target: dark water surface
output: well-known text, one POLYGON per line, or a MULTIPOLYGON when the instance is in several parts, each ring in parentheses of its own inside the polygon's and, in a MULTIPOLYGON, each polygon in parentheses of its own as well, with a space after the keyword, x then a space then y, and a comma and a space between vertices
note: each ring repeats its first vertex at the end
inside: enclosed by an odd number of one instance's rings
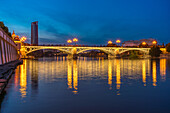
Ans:
POLYGON ((101 58, 95 59, 81 58, 77 60, 68 60, 64 57, 58 58, 43 58, 36 60, 24 60, 23 65, 18 66, 4 93, 1 97, 0 102, 0 109, 1 113, 70 113, 137 113, 170 113, 170 59, 157 59, 159 60, 141 59, 136 60, 120 59, 106 60, 101 58))

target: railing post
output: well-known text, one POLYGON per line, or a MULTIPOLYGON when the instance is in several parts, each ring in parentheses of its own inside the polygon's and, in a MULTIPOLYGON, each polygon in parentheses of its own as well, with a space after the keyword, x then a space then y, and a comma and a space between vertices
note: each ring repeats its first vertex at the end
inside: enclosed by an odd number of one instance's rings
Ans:
POLYGON ((1 39, 0 40, 0 56, 1 64, 5 64, 3 62, 3 55, 2 50, 1 39))

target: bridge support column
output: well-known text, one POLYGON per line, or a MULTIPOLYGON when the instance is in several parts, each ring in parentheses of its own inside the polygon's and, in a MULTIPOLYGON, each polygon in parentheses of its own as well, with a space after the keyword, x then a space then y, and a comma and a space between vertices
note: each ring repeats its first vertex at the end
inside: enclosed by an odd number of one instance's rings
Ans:
POLYGON ((114 55, 108 54, 108 59, 111 59, 116 58, 116 55, 114 55))
POLYGON ((70 59, 77 59, 78 57, 78 55, 76 54, 68 54, 67 58, 70 59))

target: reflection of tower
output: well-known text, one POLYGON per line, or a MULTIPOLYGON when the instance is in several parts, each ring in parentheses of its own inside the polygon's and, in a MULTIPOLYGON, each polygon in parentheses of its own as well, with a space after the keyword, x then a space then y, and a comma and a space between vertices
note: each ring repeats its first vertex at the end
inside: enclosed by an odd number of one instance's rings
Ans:
MULTIPOLYGON (((120 90, 118 89, 120 89, 121 81, 120 68, 120 60, 116 59, 116 89, 120 90)), ((118 94, 119 96, 119 91, 118 94)))
POLYGON ((77 60, 73 60, 73 85, 74 91, 72 91, 76 94, 77 94, 78 86, 78 77, 77 64, 77 60))
POLYGON ((32 22, 31 25, 31 44, 34 45, 38 45, 38 21, 34 22, 32 22))
POLYGON ((146 64, 144 59, 142 62, 142 80, 144 84, 145 87, 146 85, 146 64))
POLYGON ((68 66, 67 69, 68 67, 67 74, 67 83, 69 88, 72 88, 72 61, 70 60, 67 61, 68 66))
POLYGON ((157 61, 153 60, 152 65, 152 76, 153 82, 153 86, 156 86, 157 79, 157 75, 156 72, 157 74, 156 66, 156 62, 157 61))
POLYGON ((37 61, 33 60, 30 61, 31 69, 30 67, 31 75, 31 85, 32 91, 33 93, 37 93, 38 87, 38 66, 37 61))
POLYGON ((112 64, 111 60, 108 60, 108 83, 110 87, 111 90, 112 88, 112 64))
POLYGON ((166 79, 166 59, 160 59, 160 72, 161 78, 164 82, 166 79))

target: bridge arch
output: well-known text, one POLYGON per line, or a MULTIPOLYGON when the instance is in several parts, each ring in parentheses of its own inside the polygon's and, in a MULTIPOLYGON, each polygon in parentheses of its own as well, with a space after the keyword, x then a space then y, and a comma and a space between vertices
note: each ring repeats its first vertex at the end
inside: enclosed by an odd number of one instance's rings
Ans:
MULTIPOLYGON (((53 50, 58 50, 62 52, 65 52, 67 54, 71 54, 71 52, 67 50, 60 48, 49 48, 43 47, 45 48, 30 48, 32 50, 28 51, 26 50, 26 54, 26 55, 33 52, 40 50, 46 50, 44 49, 53 50)), ((29 48, 26 48, 27 49, 29 48)))
POLYGON ((97 50, 102 51, 107 54, 110 54, 115 55, 115 51, 117 50, 111 51, 113 50, 108 50, 105 48, 86 48, 84 49, 79 50, 78 49, 77 54, 87 51, 92 50, 97 50))
POLYGON ((128 51, 132 51, 135 50, 140 51, 146 54, 150 54, 149 53, 150 48, 126 48, 121 50, 120 48, 119 53, 120 54, 124 53, 128 51))

